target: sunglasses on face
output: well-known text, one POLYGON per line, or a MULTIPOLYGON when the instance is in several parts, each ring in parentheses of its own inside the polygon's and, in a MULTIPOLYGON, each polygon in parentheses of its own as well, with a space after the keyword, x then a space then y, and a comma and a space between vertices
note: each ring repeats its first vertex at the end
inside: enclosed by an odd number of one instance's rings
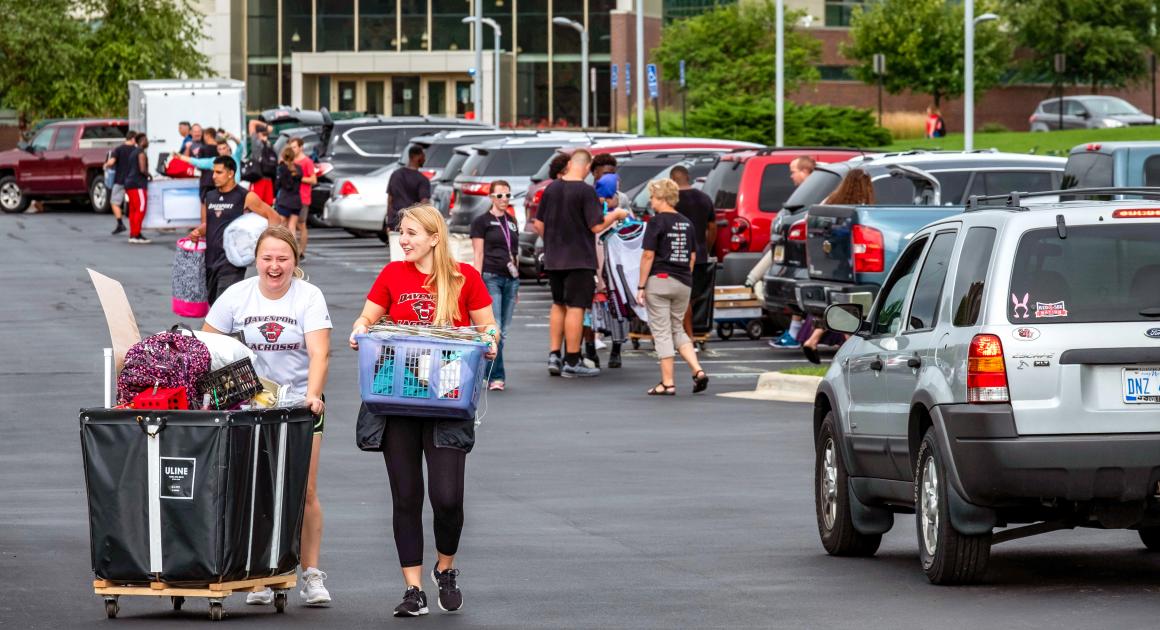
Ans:
POLYGON ((499 199, 506 199, 511 197, 510 193, 494 193, 493 192, 492 197, 499 199))

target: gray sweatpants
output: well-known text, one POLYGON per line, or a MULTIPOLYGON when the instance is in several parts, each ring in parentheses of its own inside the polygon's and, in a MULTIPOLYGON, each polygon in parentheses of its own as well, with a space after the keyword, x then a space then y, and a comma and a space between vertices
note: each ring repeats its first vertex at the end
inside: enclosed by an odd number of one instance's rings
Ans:
POLYGON ((676 349, 692 342, 684 331, 683 320, 690 301, 691 288, 675 279, 652 276, 647 280, 645 294, 649 323, 655 350, 659 358, 672 358, 676 349))

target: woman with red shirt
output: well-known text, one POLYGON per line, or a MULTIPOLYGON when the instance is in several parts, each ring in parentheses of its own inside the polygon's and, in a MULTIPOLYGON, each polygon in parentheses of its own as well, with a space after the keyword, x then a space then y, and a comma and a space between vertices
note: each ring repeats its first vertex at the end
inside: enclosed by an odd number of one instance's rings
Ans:
MULTIPOLYGON (((438 560, 431 577, 439 590, 438 604, 445 611, 459 610, 463 597, 456 583, 454 560, 462 530, 465 458, 474 443, 474 422, 377 415, 370 414, 364 406, 360 411, 358 443, 361 449, 383 451, 392 492, 394 537, 406 586, 403 602, 393 611, 395 616, 420 616, 428 613, 426 594, 422 591, 424 478, 422 463, 426 460, 438 560), (370 425, 376 429, 366 436, 363 427, 370 425)), ((473 325, 492 340, 486 358, 495 359, 497 326, 492 311, 490 295, 478 271, 470 264, 456 262, 449 251, 447 226, 438 210, 426 204, 403 209, 399 225, 401 246, 406 260, 388 263, 373 284, 360 317, 355 321, 350 341, 351 347, 357 349, 356 335, 364 332, 386 314, 394 323, 420 326, 461 327, 473 325)))

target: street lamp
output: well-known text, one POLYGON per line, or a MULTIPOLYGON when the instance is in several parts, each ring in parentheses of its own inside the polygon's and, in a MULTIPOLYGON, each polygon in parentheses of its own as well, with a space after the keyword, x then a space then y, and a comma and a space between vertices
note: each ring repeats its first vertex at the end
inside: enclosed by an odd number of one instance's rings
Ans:
MULTIPOLYGON (((499 128, 501 120, 501 112, 500 59, 502 28, 493 18, 487 18, 465 17, 461 22, 465 24, 472 24, 478 21, 492 28, 494 36, 493 78, 494 105, 493 120, 494 125, 499 128)), ((477 73, 482 69, 477 67, 477 73)), ((477 50, 481 49, 480 45, 477 50)))
POLYGON ((645 100, 644 96, 645 90, 644 67, 644 0, 636 0, 635 5, 636 81, 637 89, 636 107, 637 111, 637 134, 643 136, 645 132, 644 115, 645 100))
POLYGON ((974 41, 975 29, 978 24, 989 21, 998 20, 999 16, 993 13, 986 13, 974 18, 974 0, 964 0, 965 53, 964 80, 964 151, 973 151, 974 119, 974 41))
POLYGON ((784 147, 784 103, 785 79, 784 38, 785 34, 784 21, 784 0, 777 0, 775 13, 776 29, 776 49, 775 54, 776 58, 775 81, 775 147, 784 147))
MULTIPOLYGON (((475 120, 482 120, 482 49, 483 25, 482 21, 474 21, 474 61, 476 73, 473 78, 473 86, 475 90, 474 114, 475 120)), ((478 17, 483 15, 483 0, 475 0, 474 5, 474 16, 478 17)))
POLYGON ((582 71, 581 76, 582 83, 581 116, 581 128, 586 129, 589 125, 589 34, 582 24, 570 19, 562 17, 555 17, 552 22, 559 26, 570 27, 579 33, 581 40, 582 71))

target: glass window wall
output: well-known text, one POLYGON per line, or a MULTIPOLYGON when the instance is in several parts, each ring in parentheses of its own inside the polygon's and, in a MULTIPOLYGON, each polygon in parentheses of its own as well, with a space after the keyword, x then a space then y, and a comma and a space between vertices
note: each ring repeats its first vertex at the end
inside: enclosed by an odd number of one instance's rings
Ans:
POLYGON ((317 45, 317 51, 354 51, 354 0, 327 0, 323 2, 318 2, 316 18, 318 40, 317 45))
POLYGON ((402 30, 401 28, 401 50, 429 50, 428 43, 427 0, 401 0, 402 30))
POLYGON ((274 63, 255 64, 251 63, 247 67, 246 97, 248 110, 257 111, 278 105, 278 65, 274 63))
POLYGON ((384 109, 385 81, 366 81, 366 105, 365 110, 368 115, 381 115, 385 113, 384 109))
POLYGON ((359 51, 385 51, 396 50, 397 44, 397 0, 359 0, 359 51))
POLYGON ((247 25, 247 33, 248 41, 247 52, 252 64, 254 58, 258 57, 276 63, 278 42, 277 29, 278 0, 248 0, 247 25))
POLYGON ((446 82, 441 79, 433 79, 428 81, 427 85, 428 95, 428 114, 434 116, 443 116, 447 115, 446 99, 446 82))
MULTIPOLYGON (((433 37, 432 50, 466 50, 471 49, 471 25, 462 23, 463 18, 471 15, 472 4, 470 0, 431 0, 432 25, 433 37)), ((484 38, 485 48, 490 48, 490 44, 493 40, 490 27, 484 26, 485 33, 484 38)))
POLYGON ((393 77, 392 82, 392 116, 419 116, 420 93, 419 95, 420 80, 418 76, 407 76, 403 77, 393 77))
POLYGON ((284 64, 290 64, 290 53, 295 52, 311 52, 313 48, 312 33, 312 0, 282 0, 282 51, 284 64))

